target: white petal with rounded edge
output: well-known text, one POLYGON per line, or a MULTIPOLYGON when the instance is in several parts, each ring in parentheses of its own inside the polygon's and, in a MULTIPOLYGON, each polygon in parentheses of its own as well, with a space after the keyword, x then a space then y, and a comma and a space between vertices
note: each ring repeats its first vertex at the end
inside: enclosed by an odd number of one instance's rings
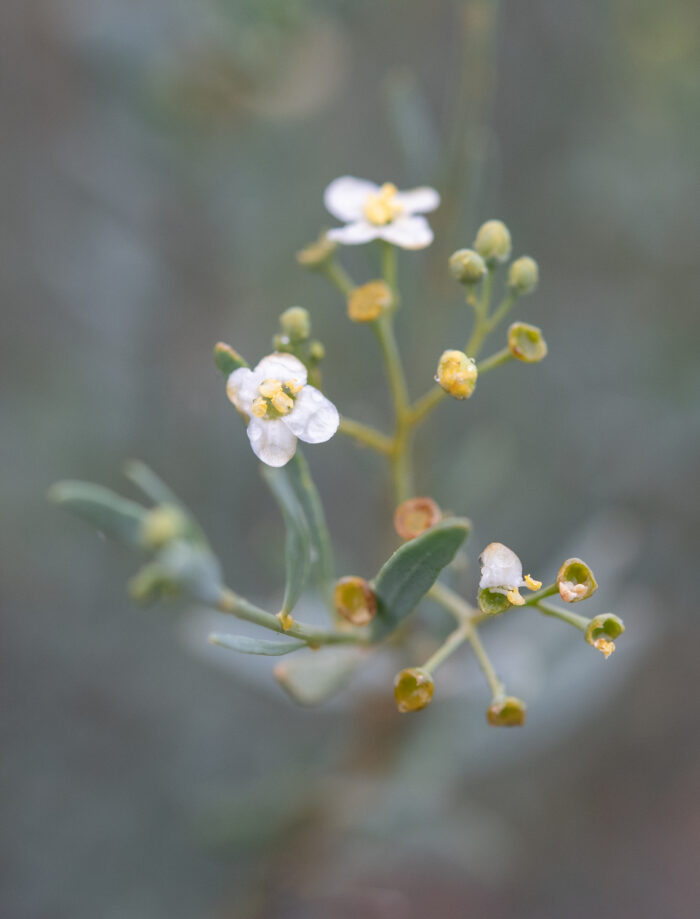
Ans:
POLYGON ((280 420, 264 420, 253 417, 248 425, 247 432, 253 451, 260 460, 270 466, 277 467, 285 465, 293 456, 296 450, 297 438, 287 426, 280 420))
POLYGON ((307 378, 307 371, 303 363, 293 355, 279 352, 275 352, 261 360, 255 367, 255 373, 261 380, 270 379, 278 380, 282 382, 294 380, 305 386, 307 378))
POLYGON ((512 589, 525 585, 522 572, 522 564, 517 554, 501 543, 490 543, 480 557, 481 567, 481 578, 479 584, 479 588, 505 588, 512 589))
POLYGON ((362 216, 365 203, 369 194, 378 192, 379 187, 374 183, 349 176, 344 176, 334 180, 329 184, 324 193, 324 203, 328 211, 339 220, 346 221, 354 221, 362 216))
POLYGON ((227 395, 231 402, 241 411, 250 414, 252 403, 257 395, 257 388, 263 378, 256 371, 252 371, 248 368, 239 368, 231 373, 227 379, 226 388, 227 395))
POLYGON ((377 228, 379 237, 395 245, 405 249, 419 249, 424 248, 431 244, 434 237, 432 230, 425 217, 419 216, 399 217, 390 224, 377 228))
POLYGON ((425 213, 435 210, 440 204, 440 195, 435 189, 428 187, 421 187, 410 190, 398 192, 397 201, 404 209, 408 214, 425 213))
POLYGON ((350 245, 362 244, 378 238, 382 235, 383 227, 376 226, 364 221, 358 221, 349 224, 344 227, 331 229, 326 234, 328 238, 340 243, 350 245))
POLYGON ((320 443, 329 440, 338 429, 340 419, 338 410, 319 390, 307 384, 297 397, 293 411, 281 420, 298 438, 307 443, 320 443))

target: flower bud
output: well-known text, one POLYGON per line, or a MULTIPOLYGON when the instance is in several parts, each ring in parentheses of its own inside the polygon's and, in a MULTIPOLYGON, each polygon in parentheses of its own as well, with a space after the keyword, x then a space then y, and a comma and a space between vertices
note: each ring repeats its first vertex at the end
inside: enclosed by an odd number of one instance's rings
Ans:
POLYGON ((222 342, 218 342, 214 348, 214 358, 217 368, 227 377, 234 371, 239 368, 248 366, 247 362, 230 346, 222 342))
POLYGON ((497 615, 503 612, 512 605, 504 592, 487 588, 481 588, 478 592, 477 599, 478 605, 481 611, 487 615, 497 615))
POLYGON ((385 311, 391 307, 393 299, 391 290, 385 282, 380 280, 375 280, 356 288, 349 294, 347 302, 347 312, 350 319, 356 322, 368 322, 376 320, 385 311))
POLYGON ((507 279, 508 285, 513 291, 521 295, 526 295, 531 293, 537 288, 539 277, 539 271, 537 262, 529 256, 522 256, 512 263, 509 270, 507 279))
POLYGON ((148 605, 163 599, 176 597, 180 592, 180 587, 176 580, 169 575, 157 561, 146 565, 138 571, 136 575, 129 581, 127 587, 129 596, 133 601, 143 605, 148 605))
POLYGON ((185 535, 188 524, 186 517, 177 507, 166 505, 161 505, 147 512, 141 524, 141 542, 146 549, 158 549, 170 542, 185 535))
POLYGON ((298 342, 309 338, 311 327, 309 313, 305 308, 298 306, 293 306, 284 311, 280 316, 280 326, 282 334, 287 337, 292 342, 298 342))
POLYGON ((509 696, 502 699, 494 701, 487 710, 487 721, 493 726, 503 726, 507 727, 518 726, 522 726, 525 722, 527 706, 523 701, 515 697, 509 696))
POLYGON ((573 603, 586 599, 594 593, 598 585, 591 569, 579 558, 570 558, 563 563, 557 575, 557 584, 561 598, 564 602, 573 603))
POLYGON ((318 340, 312 340, 309 345, 309 360, 313 363, 319 363, 325 358, 325 346, 318 340))
POLYGON ((449 271, 456 280, 464 284, 474 284, 479 282, 484 276, 487 270, 485 261, 479 253, 471 249, 461 249, 454 252, 450 257, 448 263, 449 271))
POLYGON ((360 577, 354 576, 341 578, 336 584, 334 590, 334 605, 336 610, 341 616, 354 625, 359 626, 367 625, 375 617, 377 610, 377 604, 374 592, 367 581, 360 577))
POLYGON ((625 630, 624 624, 620 618, 611 614, 603 614, 592 618, 587 627, 585 635, 586 641, 593 647, 602 652, 607 659, 615 650, 615 645, 613 639, 618 638, 625 630))
POLYGON ((478 373, 475 362, 462 351, 448 350, 441 355, 435 379, 448 394, 457 399, 466 399, 472 395, 477 381, 478 373))
POLYGON ((511 252, 511 236, 507 227, 501 220, 488 220, 478 230, 474 244, 474 248, 483 258, 487 263, 492 265, 499 262, 506 262, 511 252))
POLYGON ((326 263, 333 255, 338 247, 337 243, 327 237, 325 233, 321 233, 316 242, 309 244, 301 250, 297 252, 296 257, 298 264, 312 271, 322 270, 326 263))
POLYGON ((421 710, 428 706, 433 698, 434 684, 432 677, 428 672, 420 668, 407 668, 397 674, 394 683, 394 694, 399 712, 403 713, 421 710))
POLYGON ((418 536, 440 521, 442 514, 440 508, 434 500, 428 497, 417 497, 405 501, 397 507, 394 516, 394 524, 396 532, 403 540, 410 540, 418 536))
POLYGON ((515 322, 508 329, 508 347, 515 358, 524 362, 539 362, 546 356, 548 349, 540 329, 532 325, 522 322, 515 322))

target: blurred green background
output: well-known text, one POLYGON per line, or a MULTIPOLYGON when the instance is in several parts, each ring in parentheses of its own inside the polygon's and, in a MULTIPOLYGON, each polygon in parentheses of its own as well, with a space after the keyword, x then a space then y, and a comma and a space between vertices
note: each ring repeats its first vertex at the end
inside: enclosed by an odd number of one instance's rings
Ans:
MULTIPOLYGON (((700 151, 700 9, 694 0, 594 0, 588 3, 419 0, 5 0, 0 9, 0 236, 3 583, 2 916, 10 919, 217 919, 225 917, 554 919, 696 917, 700 898, 700 719, 696 711, 700 421, 698 164, 700 151), (296 302, 308 307, 326 349, 325 388, 345 413, 373 424, 389 424, 381 367, 367 330, 347 323, 338 294, 295 266, 294 252, 332 222, 321 206, 324 185, 345 172, 398 185, 438 184, 444 196, 432 249, 400 258, 405 297, 400 332, 414 395, 428 386, 439 352, 463 340, 468 318, 444 262, 490 216, 509 223, 516 248, 540 261, 541 289, 518 306, 517 315, 544 328, 551 354, 541 366, 508 366, 484 378, 469 404, 444 404, 424 430, 419 449, 419 481, 440 503, 475 519, 472 558, 493 538, 519 550, 527 570, 548 580, 566 555, 583 555, 600 577, 595 611, 614 610, 629 628, 608 663, 562 625, 526 614, 483 630, 485 642, 511 690, 530 702, 527 727, 500 732, 485 726, 486 689, 466 652, 444 669, 432 708, 414 718, 396 716, 389 684, 401 658, 321 711, 297 710, 280 694, 264 661, 252 667, 205 645, 205 617, 132 608, 123 591, 134 559, 45 504, 46 489, 56 478, 81 477, 125 489, 119 464, 134 455, 152 464, 202 520, 236 590, 271 606, 281 587, 282 526, 211 360, 212 343, 223 338, 255 360, 268 350, 280 310, 296 302)), ((381 461, 338 437, 308 453, 345 570, 370 575, 392 544, 381 461)), ((359 279, 376 271, 366 250, 347 252, 347 264, 359 279)))

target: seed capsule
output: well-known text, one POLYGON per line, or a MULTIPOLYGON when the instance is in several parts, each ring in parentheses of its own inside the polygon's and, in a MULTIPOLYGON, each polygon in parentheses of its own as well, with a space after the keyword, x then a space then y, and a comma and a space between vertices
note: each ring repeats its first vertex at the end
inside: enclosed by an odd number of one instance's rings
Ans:
POLYGON ((349 576, 341 579, 336 583, 334 590, 334 603, 336 611, 344 618, 354 625, 359 626, 367 625, 375 617, 377 610, 376 596, 367 581, 360 577, 354 576, 349 576))
POLYGON ((399 712, 403 713, 421 710, 429 705, 432 699, 434 691, 434 683, 430 674, 420 668, 409 668, 401 671, 396 677, 394 683, 394 694, 399 712))
POLYGON ((397 533, 403 540, 409 540, 418 536, 440 521, 442 514, 440 508, 434 500, 428 497, 417 497, 405 501, 397 507, 394 516, 394 525, 397 533))
POLYGON ((493 702, 487 710, 487 722, 493 726, 503 726, 507 727, 522 726, 525 722, 527 706, 523 701, 515 697, 507 696, 509 697, 493 702))

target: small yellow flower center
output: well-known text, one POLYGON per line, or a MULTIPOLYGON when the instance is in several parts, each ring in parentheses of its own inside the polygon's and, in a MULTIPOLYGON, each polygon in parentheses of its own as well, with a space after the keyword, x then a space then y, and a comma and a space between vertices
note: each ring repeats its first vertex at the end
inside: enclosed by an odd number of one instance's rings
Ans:
POLYGON ((369 222, 375 225, 380 226, 388 224, 403 212, 403 206, 397 201, 398 189, 391 183, 384 183, 378 192, 373 192, 368 195, 363 209, 364 215, 369 222))
POLYGON ((295 404, 295 398, 304 386, 297 381, 281 381, 273 379, 266 379, 258 387, 259 396, 253 401, 251 409, 252 413, 255 417, 271 420, 290 414, 295 404))

